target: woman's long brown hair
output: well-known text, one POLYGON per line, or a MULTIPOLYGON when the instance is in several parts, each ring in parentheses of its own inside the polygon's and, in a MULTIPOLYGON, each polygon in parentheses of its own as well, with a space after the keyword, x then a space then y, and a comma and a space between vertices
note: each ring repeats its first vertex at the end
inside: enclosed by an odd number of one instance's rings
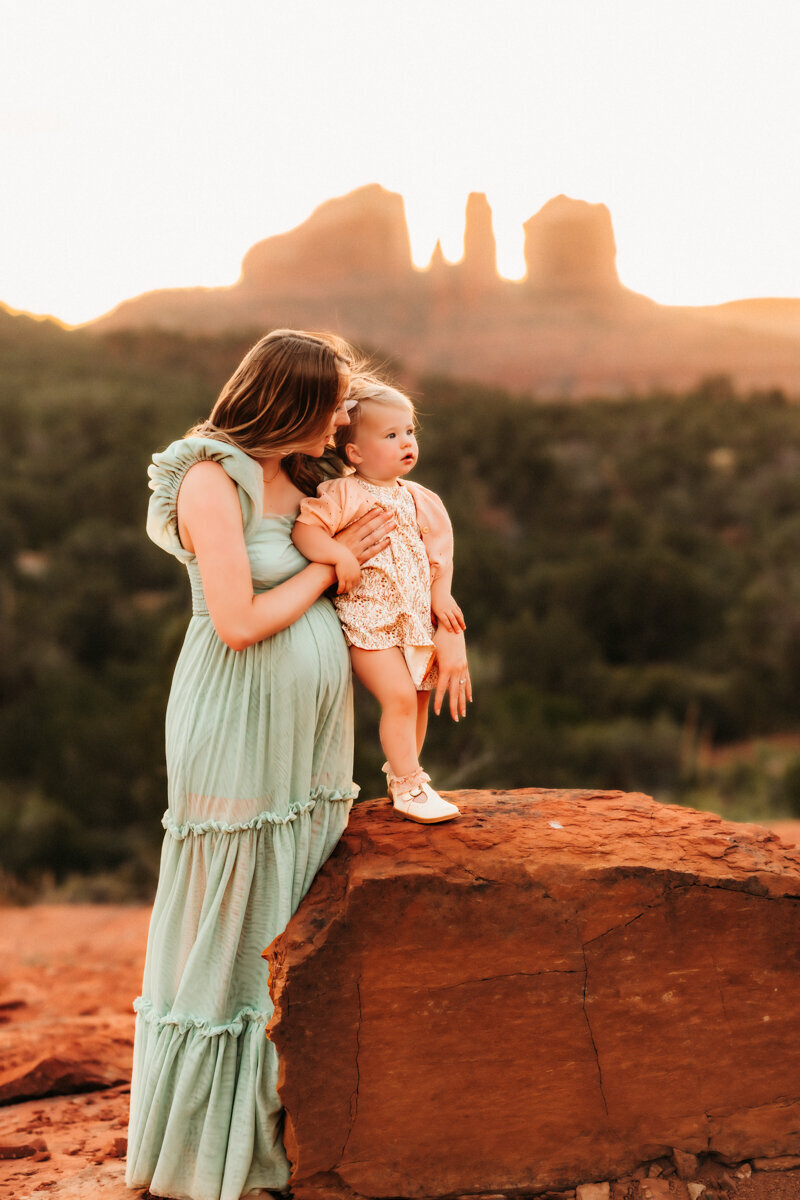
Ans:
POLYGON ((282 455, 284 469, 297 487, 307 494, 313 494, 321 479, 340 472, 335 455, 326 453, 320 461, 302 453, 298 447, 324 435, 350 373, 356 366, 356 354, 346 342, 335 335, 280 329, 267 334, 245 356, 221 391, 208 419, 189 430, 186 436, 202 436, 232 443, 254 458, 282 455))

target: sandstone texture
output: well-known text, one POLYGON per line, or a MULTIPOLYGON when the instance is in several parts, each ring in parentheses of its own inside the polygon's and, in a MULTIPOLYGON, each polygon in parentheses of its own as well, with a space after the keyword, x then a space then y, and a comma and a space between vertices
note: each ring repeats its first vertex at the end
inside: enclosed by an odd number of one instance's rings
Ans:
POLYGON ((427 828, 396 819, 384 801, 357 805, 349 829, 290 924, 268 951, 276 1012, 269 1031, 282 1056, 281 1089, 295 1196, 436 1197, 544 1192, 619 1179, 644 1162, 654 1165, 636 1180, 611 1186, 610 1196, 687 1195, 690 1181, 718 1195, 780 1196, 774 1172, 732 1173, 745 1159, 792 1159, 800 1154, 800 853, 769 832, 626 793, 530 791, 459 793, 460 820, 427 828))
POLYGON ((702 377, 727 373, 739 387, 781 387, 800 395, 800 300, 756 300, 706 307, 662 306, 624 286, 617 275, 614 227, 607 207, 560 195, 549 201, 524 224, 527 276, 518 282, 498 276, 491 208, 485 195, 473 192, 467 201, 463 257, 456 263, 446 262, 438 246, 426 271, 414 267, 402 196, 372 184, 323 203, 298 227, 256 243, 245 255, 239 280, 230 287, 169 289, 137 296, 89 325, 99 332, 151 326, 206 334, 252 331, 254 336, 281 325, 334 330, 362 346, 401 361, 411 377, 429 371, 548 396, 577 397, 695 386, 702 377))
MULTIPOLYGON (((23 1079, 32 1075, 42 1061, 67 1060, 87 1072, 82 1084, 96 1086, 90 1075, 101 1067, 111 1076, 129 1069, 133 1026, 132 997, 139 992, 149 917, 146 907, 39 905, 27 908, 3 908, 0 912, 0 1067, 23 1079)), ((123 1180, 129 1095, 127 1082, 94 1090, 55 1094, 63 1078, 50 1074, 49 1095, 11 1099, 0 1105, 0 1200, 40 1200, 44 1195, 59 1200, 148 1200, 143 1190, 127 1191, 123 1180)), ((658 1194, 690 1200, 800 1200, 800 1155, 758 1157, 740 1166, 699 1155, 696 1179, 685 1182, 678 1177, 675 1162, 688 1162, 674 1154, 648 1161, 623 1178, 602 1181, 593 1170, 580 1183, 609 1188, 610 1200, 646 1200, 657 1186, 658 1194)), ((540 1200, 576 1200, 576 1188, 540 1191, 540 1200)), ((800 838, 800 822, 777 824, 779 835, 797 843, 800 838)), ((328 1188, 329 1200, 341 1200, 348 1192, 340 1184, 328 1188)), ((496 1191, 484 1200, 504 1200, 496 1191)), ((325 1191, 316 1186, 313 1190, 320 1200, 325 1191)), ((303 1187, 297 1187, 297 1200, 303 1200, 303 1187)), ((420 834, 406 825, 405 833, 420 834)))
POLYGON ((0 914, 0 1200, 36 1200, 45 1195, 65 1200, 132 1200, 139 1194, 124 1188, 124 1170, 133 1030, 132 1000, 140 990, 149 915, 148 907, 44 906, 4 909, 0 914))

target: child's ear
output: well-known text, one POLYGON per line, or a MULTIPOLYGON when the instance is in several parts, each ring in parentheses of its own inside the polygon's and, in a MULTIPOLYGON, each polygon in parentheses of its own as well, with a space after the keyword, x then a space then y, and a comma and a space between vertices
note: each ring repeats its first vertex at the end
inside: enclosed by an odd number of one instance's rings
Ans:
POLYGON ((363 460, 363 456, 355 443, 349 442, 345 446, 345 453, 350 464, 356 466, 363 460))

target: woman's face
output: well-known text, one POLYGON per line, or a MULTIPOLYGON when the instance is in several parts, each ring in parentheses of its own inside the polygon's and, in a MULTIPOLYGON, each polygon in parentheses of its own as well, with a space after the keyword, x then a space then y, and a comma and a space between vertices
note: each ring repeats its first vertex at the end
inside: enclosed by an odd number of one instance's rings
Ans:
POLYGON ((337 428, 350 423, 350 419, 346 410, 345 404, 349 394, 350 384, 350 370, 343 366, 339 370, 340 380, 339 393, 337 406, 333 412, 324 435, 319 435, 299 447, 300 452, 313 457, 321 457, 330 443, 337 428))

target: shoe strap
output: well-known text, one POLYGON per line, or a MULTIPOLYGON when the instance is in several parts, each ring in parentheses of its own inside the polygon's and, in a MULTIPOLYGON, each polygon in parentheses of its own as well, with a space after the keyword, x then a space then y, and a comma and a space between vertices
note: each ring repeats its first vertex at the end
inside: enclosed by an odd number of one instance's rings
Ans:
POLYGON ((430 781, 430 777, 423 769, 419 768, 414 771, 404 776, 397 777, 390 774, 387 777, 393 792, 398 791, 404 793, 413 791, 417 795, 422 789, 422 785, 430 781))

